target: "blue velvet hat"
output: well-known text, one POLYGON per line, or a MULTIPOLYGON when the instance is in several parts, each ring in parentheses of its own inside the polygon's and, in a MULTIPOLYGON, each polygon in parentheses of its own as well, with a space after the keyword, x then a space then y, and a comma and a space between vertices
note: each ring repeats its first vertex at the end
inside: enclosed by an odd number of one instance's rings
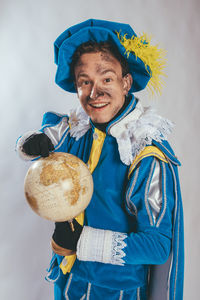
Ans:
POLYGON ((128 62, 130 72, 133 78, 133 83, 130 92, 136 92, 145 88, 151 78, 154 77, 150 88, 159 91, 161 83, 157 76, 162 75, 160 55, 161 51, 162 50, 150 45, 148 37, 145 35, 138 37, 130 26, 131 25, 126 24, 101 20, 90 19, 71 27, 62 33, 56 40, 54 44, 55 62, 58 66, 55 80, 58 85, 65 90, 73 93, 76 92, 70 68, 73 55, 78 46, 88 41, 101 42, 108 41, 116 45, 121 54, 128 62), (150 58, 154 57, 153 60, 150 58), (159 67, 159 73, 158 70, 158 65, 159 67))

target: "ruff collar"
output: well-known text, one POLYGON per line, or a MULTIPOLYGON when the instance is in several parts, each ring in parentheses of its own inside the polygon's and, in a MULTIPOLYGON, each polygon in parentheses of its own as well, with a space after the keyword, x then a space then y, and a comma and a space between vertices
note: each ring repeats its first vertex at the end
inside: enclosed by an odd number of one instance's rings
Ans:
MULTIPOLYGON (((117 143, 121 161, 126 165, 130 165, 138 154, 148 145, 151 145, 153 140, 160 142, 167 139, 168 134, 172 132, 171 131, 173 126, 172 122, 158 115, 153 108, 149 107, 143 107, 139 100, 134 110, 121 120, 117 122, 110 126, 107 133, 116 138, 117 143)), ((70 135, 77 140, 79 139, 91 128, 90 119, 80 105, 79 107, 71 111, 69 116, 70 116, 69 123, 70 121, 70 135)))

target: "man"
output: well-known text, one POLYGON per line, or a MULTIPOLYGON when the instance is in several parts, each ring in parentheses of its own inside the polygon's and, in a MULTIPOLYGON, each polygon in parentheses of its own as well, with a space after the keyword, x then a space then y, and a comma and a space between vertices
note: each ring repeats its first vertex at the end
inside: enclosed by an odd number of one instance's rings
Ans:
POLYGON ((85 212, 73 220, 74 232, 68 222, 56 223, 52 239, 53 257, 51 262, 47 279, 55 283, 55 300, 68 299, 142 299, 172 299, 181 300, 183 287, 183 221, 182 206, 177 169, 180 164, 166 140, 172 126, 169 121, 159 116, 150 108, 143 108, 139 100, 132 93, 142 90, 148 85, 151 90, 159 91, 161 82, 158 75, 162 74, 163 63, 160 50, 150 44, 146 36, 138 37, 129 25, 99 20, 88 20, 70 28, 60 35, 55 42, 55 61, 58 66, 55 82, 66 91, 77 93, 81 106, 71 112, 69 116, 50 113, 44 115, 42 129, 38 132, 25 134, 18 142, 19 154, 26 159, 33 159, 39 156, 48 156, 50 151, 68 152, 77 156, 87 163, 94 179, 94 193, 91 201, 85 212))

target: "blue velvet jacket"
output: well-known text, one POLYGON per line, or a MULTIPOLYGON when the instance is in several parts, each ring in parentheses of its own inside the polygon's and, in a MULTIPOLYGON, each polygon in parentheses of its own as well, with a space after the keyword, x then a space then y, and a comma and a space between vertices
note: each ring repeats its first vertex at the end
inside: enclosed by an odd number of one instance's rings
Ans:
MULTIPOLYGON (((94 182, 94 191, 92 199, 85 212, 85 218, 84 225, 88 228, 107 232, 110 237, 109 246, 100 244, 107 258, 95 262, 94 247, 87 242, 88 251, 92 254, 85 258, 81 249, 71 272, 89 282, 94 283, 100 286, 126 290, 144 286, 148 289, 149 299, 160 299, 181 300, 183 295, 184 244, 183 237, 183 212, 177 167, 179 163, 166 139, 171 127, 170 121, 162 118, 149 108, 144 108, 133 96, 129 104, 120 116, 107 125, 106 134, 102 134, 80 108, 67 115, 61 115, 49 112, 44 115, 41 131, 47 134, 55 145, 55 151, 68 152, 77 156, 87 163, 91 163, 92 158, 98 152, 98 158, 92 174, 94 182), (96 150, 101 147, 100 151, 96 150)), ((51 262, 47 279, 56 282, 61 271, 59 266, 64 257, 55 254, 51 262)), ((84 239, 79 245, 84 244, 84 239)))

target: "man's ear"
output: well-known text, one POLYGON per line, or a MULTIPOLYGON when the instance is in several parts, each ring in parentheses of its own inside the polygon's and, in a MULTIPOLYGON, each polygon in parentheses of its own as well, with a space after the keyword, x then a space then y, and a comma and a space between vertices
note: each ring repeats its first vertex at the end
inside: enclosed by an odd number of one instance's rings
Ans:
POLYGON ((123 78, 123 83, 124 93, 126 96, 131 88, 133 80, 132 75, 129 73, 127 73, 123 78))

